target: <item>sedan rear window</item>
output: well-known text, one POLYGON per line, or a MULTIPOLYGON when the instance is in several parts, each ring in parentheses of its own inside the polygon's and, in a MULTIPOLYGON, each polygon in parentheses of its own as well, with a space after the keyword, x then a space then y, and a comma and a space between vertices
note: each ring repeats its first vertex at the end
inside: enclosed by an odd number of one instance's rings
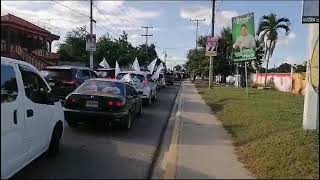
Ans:
POLYGON ((106 95, 123 96, 124 92, 124 86, 122 83, 118 82, 107 81, 93 80, 89 80, 85 82, 75 90, 76 93, 80 93, 96 95, 102 94, 100 95, 106 95))
POLYGON ((42 71, 41 72, 41 73, 46 79, 51 78, 56 79, 67 80, 71 80, 73 76, 72 70, 70 69, 46 69, 42 71))
MULTIPOLYGON (((130 73, 130 75, 133 81, 140 81, 140 83, 142 83, 144 79, 144 76, 140 74, 130 73)), ((116 79, 120 80, 124 77, 123 76, 127 74, 128 73, 120 73, 118 74, 116 79)))
POLYGON ((96 70, 96 72, 99 77, 106 78, 113 78, 115 74, 115 70, 96 70))

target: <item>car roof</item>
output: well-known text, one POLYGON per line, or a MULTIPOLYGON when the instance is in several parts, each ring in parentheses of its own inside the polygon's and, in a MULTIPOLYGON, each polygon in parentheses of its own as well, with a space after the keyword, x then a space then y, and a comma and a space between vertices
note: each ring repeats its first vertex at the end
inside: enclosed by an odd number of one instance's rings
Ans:
POLYGON ((133 74, 146 75, 146 72, 136 71, 122 71, 119 73, 123 73, 127 74, 130 73, 128 74, 133 74))
POLYGON ((18 64, 22 65, 27 66, 34 69, 38 71, 34 66, 24 61, 19 60, 6 57, 2 57, 1 55, 1 61, 10 62, 11 63, 18 64))
POLYGON ((115 68, 98 68, 95 70, 115 70, 115 68))
POLYGON ((60 65, 62 66, 49 66, 44 69, 75 69, 88 70, 92 70, 88 67, 78 66, 64 65, 60 65))
POLYGON ((123 81, 115 79, 111 79, 101 78, 95 78, 91 79, 86 80, 88 81, 96 80, 99 81, 110 82, 114 82, 125 83, 123 81))

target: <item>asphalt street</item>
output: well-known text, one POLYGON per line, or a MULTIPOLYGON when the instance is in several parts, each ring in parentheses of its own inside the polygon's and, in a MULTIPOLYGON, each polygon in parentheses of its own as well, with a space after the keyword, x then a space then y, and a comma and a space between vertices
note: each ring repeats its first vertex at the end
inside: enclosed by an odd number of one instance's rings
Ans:
POLYGON ((113 178, 117 179, 130 178, 147 178, 148 174, 160 137, 161 132, 165 125, 170 113, 179 85, 176 82, 174 86, 167 86, 167 88, 162 88, 158 93, 158 100, 151 105, 143 105, 143 116, 138 120, 133 122, 132 129, 128 131, 124 131, 114 126, 105 126, 83 125, 76 128, 71 128, 66 124, 60 152, 57 157, 49 158, 43 155, 38 158, 15 175, 13 179, 28 178, 42 178, 46 179, 51 178, 113 178))

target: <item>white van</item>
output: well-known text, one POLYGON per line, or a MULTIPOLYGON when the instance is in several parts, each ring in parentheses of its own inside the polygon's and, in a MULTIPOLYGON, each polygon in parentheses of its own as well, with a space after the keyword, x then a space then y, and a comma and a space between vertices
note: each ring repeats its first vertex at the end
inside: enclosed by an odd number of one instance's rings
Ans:
POLYGON ((50 87, 40 74, 38 70, 28 63, 4 57, 1 57, 1 179, 6 179, 10 177, 44 152, 48 152, 49 155, 55 155, 59 150, 59 145, 63 132, 64 114, 62 105, 58 98, 51 93, 50 87))

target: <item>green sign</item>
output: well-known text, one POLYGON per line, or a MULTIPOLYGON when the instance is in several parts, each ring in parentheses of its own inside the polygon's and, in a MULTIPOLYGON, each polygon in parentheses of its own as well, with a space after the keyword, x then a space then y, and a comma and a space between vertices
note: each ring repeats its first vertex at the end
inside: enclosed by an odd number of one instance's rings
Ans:
POLYGON ((248 13, 250 14, 247 14, 235 17, 232 18, 232 31, 233 47, 233 51, 232 56, 235 62, 236 61, 244 61, 257 59, 256 58, 255 52, 256 48, 255 35, 254 24, 254 14, 252 13, 248 13))

